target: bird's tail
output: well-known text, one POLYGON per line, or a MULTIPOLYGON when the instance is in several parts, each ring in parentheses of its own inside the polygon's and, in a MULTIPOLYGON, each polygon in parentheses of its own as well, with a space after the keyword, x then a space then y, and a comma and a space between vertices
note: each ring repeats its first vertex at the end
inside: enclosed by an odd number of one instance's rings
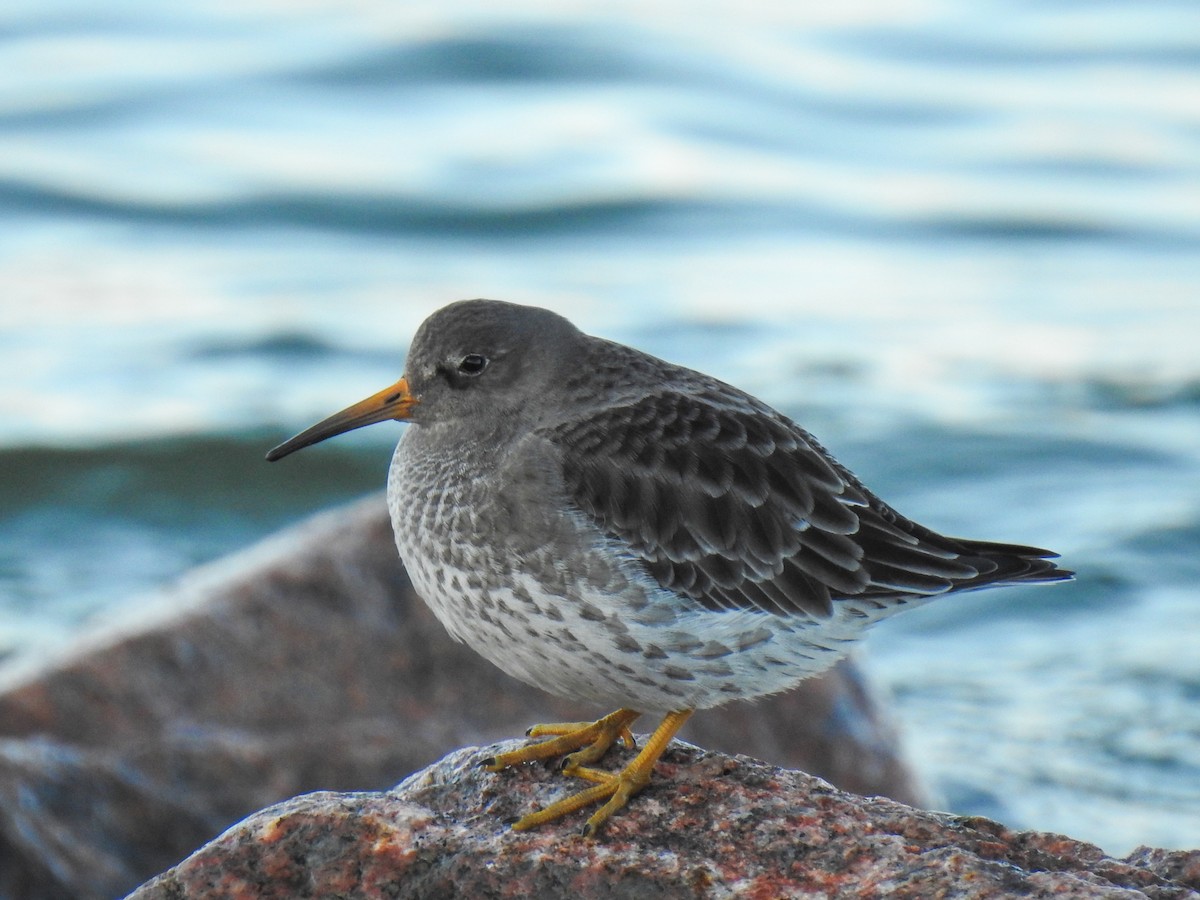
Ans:
POLYGON ((1076 573, 1058 566, 1056 561, 1058 554, 1044 549, 1022 545, 963 539, 952 539, 961 549, 960 560, 974 567, 980 572, 977 576, 955 585, 954 590, 958 591, 998 585, 1058 582, 1071 580, 1076 573))

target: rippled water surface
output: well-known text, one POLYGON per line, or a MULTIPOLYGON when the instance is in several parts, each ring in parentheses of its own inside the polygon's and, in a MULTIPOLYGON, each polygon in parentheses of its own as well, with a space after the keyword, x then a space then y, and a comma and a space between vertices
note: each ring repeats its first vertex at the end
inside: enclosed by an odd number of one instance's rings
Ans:
POLYGON ((551 306, 586 328, 736 382, 796 417, 901 511, 949 533, 1053 546, 1080 575, 1075 584, 954 597, 885 624, 869 640, 863 661, 893 694, 919 769, 946 807, 1089 839, 1118 854, 1138 844, 1200 846, 1200 98, 1200 6, 1190 2, 1072 3, 855 2, 812 12, 779 4, 514 4, 350 2, 91 3, 42 0, 5 4, 0 25, 0 651, 15 658, 43 654, 102 615, 137 615, 140 593, 317 509, 381 486, 394 430, 381 426, 269 467, 260 455, 280 437, 395 380, 415 325, 445 301, 481 295, 551 306))

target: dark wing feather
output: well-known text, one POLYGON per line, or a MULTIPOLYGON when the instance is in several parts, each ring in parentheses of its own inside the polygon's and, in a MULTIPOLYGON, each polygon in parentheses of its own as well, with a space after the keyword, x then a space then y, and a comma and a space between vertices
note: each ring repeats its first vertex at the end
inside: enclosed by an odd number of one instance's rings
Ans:
POLYGON ((1043 557, 1054 555, 1034 548, 946 538, 905 519, 877 498, 793 422, 727 387, 707 395, 663 392, 553 427, 547 436, 562 448, 564 480, 569 496, 605 533, 623 542, 662 586, 679 591, 711 611, 754 608, 781 615, 829 616, 838 598, 868 598, 884 605, 915 595, 924 596, 1000 582, 1069 578, 1043 557))

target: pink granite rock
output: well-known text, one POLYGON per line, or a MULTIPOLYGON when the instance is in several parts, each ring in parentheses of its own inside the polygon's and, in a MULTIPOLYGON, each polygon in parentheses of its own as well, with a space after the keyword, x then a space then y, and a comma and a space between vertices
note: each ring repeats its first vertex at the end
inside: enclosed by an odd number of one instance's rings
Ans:
POLYGON ((1022 897, 1198 898, 1200 853, 1168 854, 1144 849, 1125 861, 1108 858, 1098 848, 1059 835, 1011 831, 992 821, 916 810, 896 802, 847 794, 812 776, 677 743, 665 755, 650 786, 593 841, 577 835, 586 812, 523 834, 511 831, 505 823, 568 792, 576 783, 540 764, 494 774, 478 767, 497 747, 459 750, 386 793, 318 793, 299 797, 253 815, 135 893, 130 900, 265 900, 313 897, 368 898, 513 897, 644 898, 785 898, 794 897, 983 898, 1022 897))
MULTIPOLYGON (((518 735, 530 724, 609 712, 564 703, 506 677, 468 649, 452 642, 413 592, 395 553, 382 498, 375 497, 348 509, 327 514, 234 557, 195 572, 150 604, 131 609, 133 621, 92 636, 59 661, 0 677, 0 897, 108 898, 123 893, 177 861, 249 812, 305 791, 380 789, 463 745, 518 735)), ((852 666, 842 666, 791 694, 696 716, 689 738, 706 746, 735 750, 814 772, 855 791, 919 800, 889 723, 852 666)))

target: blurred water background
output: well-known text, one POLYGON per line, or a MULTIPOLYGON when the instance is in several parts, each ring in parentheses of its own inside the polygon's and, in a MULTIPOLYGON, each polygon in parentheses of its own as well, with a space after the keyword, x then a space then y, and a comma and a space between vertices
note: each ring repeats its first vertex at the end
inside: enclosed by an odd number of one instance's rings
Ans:
POLYGON ((792 414, 902 512, 949 533, 1051 546, 1080 574, 1073 585, 989 592, 943 601, 878 628, 862 658, 875 680, 892 691, 916 764, 944 807, 1089 839, 1118 854, 1140 844, 1200 846, 1200 6, 1190 0, 989 2, 856 0, 841 4, 637 2, 392 3, 385 0, 196 2, 8 0, 0 23, 0 654, 21 661, 50 652, 102 616, 137 616, 139 594, 318 509, 381 487, 397 428, 378 426, 269 467, 261 456, 276 440, 396 380, 409 337, 426 314, 454 298, 487 296, 549 306, 595 332, 729 379, 792 414))

